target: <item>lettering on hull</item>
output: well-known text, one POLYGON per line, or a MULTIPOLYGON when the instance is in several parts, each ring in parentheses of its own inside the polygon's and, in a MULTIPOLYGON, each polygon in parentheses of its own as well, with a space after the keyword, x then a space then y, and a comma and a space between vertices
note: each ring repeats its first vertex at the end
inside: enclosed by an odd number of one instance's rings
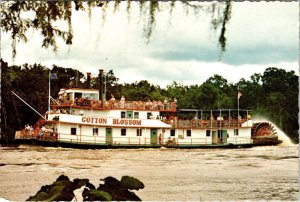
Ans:
POLYGON ((82 122, 85 123, 90 123, 103 124, 107 124, 107 120, 106 118, 102 118, 88 117, 82 117, 82 122))
POLYGON ((113 119, 113 125, 141 125, 141 120, 135 120, 119 119, 113 119))
POLYGON ((109 124, 116 125, 120 125, 137 126, 141 126, 142 124, 141 120, 122 119, 112 119, 112 123, 110 119, 109 123, 108 124, 108 119, 106 118, 87 117, 86 117, 82 117, 82 123, 98 124, 101 125, 111 125, 109 124))

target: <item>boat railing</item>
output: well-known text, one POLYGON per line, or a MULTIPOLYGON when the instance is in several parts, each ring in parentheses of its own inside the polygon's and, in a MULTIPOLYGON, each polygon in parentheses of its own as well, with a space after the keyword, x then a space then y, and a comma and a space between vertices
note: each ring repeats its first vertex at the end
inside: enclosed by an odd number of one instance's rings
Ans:
POLYGON ((58 141, 58 134, 53 132, 45 132, 44 134, 40 135, 39 135, 37 139, 41 141, 54 141, 54 142, 58 141))
POLYGON ((57 139, 60 141, 74 143, 100 144, 113 145, 203 145, 226 144, 230 143, 235 144, 247 144, 251 143, 249 137, 228 137, 224 143, 221 138, 217 139, 217 142, 212 142, 212 137, 202 138, 183 138, 179 137, 169 138, 151 138, 139 136, 140 137, 114 137, 111 139, 107 139, 106 136, 100 135, 80 135, 62 134, 58 134, 57 139))
POLYGON ((57 135, 59 136, 57 137, 58 141, 73 143, 87 144, 112 145, 158 145, 158 138, 152 139, 154 138, 141 137, 143 136, 137 137, 114 137, 110 139, 107 139, 106 136, 100 135, 78 135, 64 134, 62 133, 57 135))
MULTIPOLYGON (((164 145, 168 146, 172 145, 176 146, 184 145, 182 146, 195 145, 213 145, 236 144, 246 144, 253 143, 253 140, 249 139, 249 137, 229 137, 225 139, 227 140, 222 140, 222 138, 218 138, 214 140, 210 137, 203 138, 187 137, 162 138, 156 137, 152 138, 140 136, 136 137, 124 137, 120 136, 118 137, 108 138, 104 135, 76 135, 60 133, 50 132, 45 132, 38 135, 33 135, 35 134, 24 130, 17 132, 16 139, 35 139, 40 141, 57 142, 61 141, 66 142, 79 144, 112 145, 121 145, 144 146, 142 145, 149 146, 164 146, 164 145)), ((272 140, 268 140, 271 142, 272 140)))
POLYGON ((15 138, 18 139, 36 139, 36 136, 35 136, 33 131, 22 129, 24 130, 16 131, 16 133, 15 138))
POLYGON ((216 142, 213 142, 211 137, 207 138, 177 138, 173 137, 175 138, 162 138, 162 144, 167 146, 172 145, 176 146, 177 145, 214 145, 231 144, 240 145, 244 144, 248 144, 253 143, 251 139, 248 138, 250 137, 230 137, 225 140, 227 141, 222 141, 222 138, 218 138, 217 137, 216 142))
MULTIPOLYGON (((241 120, 236 119, 233 119, 229 120, 162 120, 166 123, 172 125, 173 128, 199 128, 203 129, 208 128, 206 129, 213 128, 234 128, 241 127, 243 123, 244 123, 249 120, 247 119, 239 119, 241 120)), ((249 125, 250 128, 253 125, 249 125)))
POLYGON ((58 139, 58 134, 55 132, 45 132, 39 131, 38 135, 36 132, 37 131, 33 131, 24 129, 20 131, 15 132, 17 133, 16 134, 15 138, 18 139, 32 139, 48 141, 57 141, 58 139))
POLYGON ((248 138, 250 137, 230 137, 225 140, 229 143, 236 144, 236 145, 245 144, 253 143, 253 140, 251 139, 248 138))
POLYGON ((119 100, 111 101, 113 100, 103 102, 99 100, 80 99, 75 101, 71 100, 62 100, 56 99, 58 100, 53 100, 51 104, 53 107, 57 107, 61 106, 66 107, 66 106, 75 107, 85 107, 103 109, 126 109, 145 110, 174 111, 176 111, 177 106, 175 102, 169 102, 165 103, 153 101, 154 102, 146 101, 148 102, 142 101, 125 101, 119 100))

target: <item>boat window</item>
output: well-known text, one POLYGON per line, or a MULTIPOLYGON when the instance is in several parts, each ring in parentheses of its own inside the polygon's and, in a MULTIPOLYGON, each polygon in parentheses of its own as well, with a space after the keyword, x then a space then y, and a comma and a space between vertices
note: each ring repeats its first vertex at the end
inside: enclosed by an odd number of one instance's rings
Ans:
POLYGON ((186 135, 187 137, 191 137, 191 133, 192 135, 191 130, 186 130, 186 135))
POLYGON ((142 129, 138 128, 140 129, 137 129, 137 136, 142 136, 142 129))
POLYGON ((88 95, 89 99, 93 100, 97 100, 98 98, 97 94, 98 95, 97 93, 89 93, 88 95))
POLYGON ((82 98, 82 93, 75 92, 75 99, 78 98, 82 98))
POLYGON ((121 129, 121 136, 126 136, 126 129, 121 129))
POLYGON ((139 112, 134 112, 134 117, 135 119, 139 119, 139 112))
POLYGON ((173 129, 171 130, 170 131, 170 136, 175 136, 175 130, 173 129))
POLYGON ((93 98, 91 98, 92 94, 90 93, 82 93, 82 97, 86 99, 90 99, 89 100, 93 98))
POLYGON ((239 130, 238 129, 234 129, 234 135, 237 136, 239 135, 239 130))
POLYGON ((206 130, 206 137, 210 137, 211 131, 210 130, 206 130))
POLYGON ((121 118, 125 118, 125 114, 126 115, 125 111, 121 111, 121 118))
POLYGON ((71 135, 76 135, 76 128, 71 128, 71 135))
POLYGON ((152 115, 153 116, 151 112, 147 112, 147 119, 151 119, 152 115))
POLYGON ((91 100, 97 100, 98 98, 98 94, 96 93, 89 93, 75 92, 74 97, 78 99, 81 98, 83 98, 91 100))
POLYGON ((93 135, 96 136, 98 135, 98 128, 93 128, 93 135))
POLYGON ((126 116, 126 118, 130 118, 130 120, 133 116, 133 111, 127 111, 126 116))

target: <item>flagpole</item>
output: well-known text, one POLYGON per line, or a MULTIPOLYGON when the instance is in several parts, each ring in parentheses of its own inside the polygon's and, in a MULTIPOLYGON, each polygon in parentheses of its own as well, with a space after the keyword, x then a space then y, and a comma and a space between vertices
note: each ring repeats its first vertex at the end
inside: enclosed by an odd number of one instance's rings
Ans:
POLYGON ((50 88, 51 76, 51 72, 49 68, 49 83, 48 81, 49 85, 49 90, 48 103, 48 112, 50 112, 50 95, 51 97, 50 92, 50 88))
POLYGON ((238 114, 237 123, 239 127, 239 120, 240 116, 239 111, 239 101, 240 95, 239 90, 239 86, 237 86, 238 90, 237 99, 238 110, 238 114))
POLYGON ((240 116, 239 113, 239 85, 238 87, 238 93, 237 97, 238 101, 237 99, 238 103, 237 101, 238 105, 238 121, 240 116))

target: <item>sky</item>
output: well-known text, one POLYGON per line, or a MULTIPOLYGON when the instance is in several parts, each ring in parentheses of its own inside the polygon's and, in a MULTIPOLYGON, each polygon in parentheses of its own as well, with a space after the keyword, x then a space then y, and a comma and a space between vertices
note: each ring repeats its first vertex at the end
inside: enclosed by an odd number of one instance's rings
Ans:
MULTIPOLYGON (((227 43, 226 50, 220 58, 220 48, 218 42, 220 30, 213 30, 210 21, 212 15, 206 12, 200 12, 196 16, 192 10, 187 14, 178 2, 170 16, 166 3, 161 5, 161 10, 156 16, 156 23, 149 44, 143 34, 143 28, 145 24, 137 6, 133 2, 129 21, 125 3, 121 3, 119 10, 114 13, 112 3, 107 12, 105 21, 103 23, 101 10, 97 8, 92 10, 92 16, 90 20, 86 12, 79 11, 73 12, 72 25, 74 37, 72 46, 65 45, 62 40, 58 40, 59 49, 55 54, 51 48, 45 49, 41 47, 42 39, 39 33, 35 31, 28 32, 29 42, 17 44, 17 56, 13 62, 12 58, 11 41, 9 34, 1 32, 1 56, 7 63, 18 65, 26 63, 31 64, 38 63, 51 68, 53 64, 63 67, 78 69, 84 73, 91 72, 93 77, 97 75, 99 69, 112 70, 119 79, 119 83, 131 83, 142 80, 147 80, 154 85, 158 85, 163 88, 175 81, 184 85, 199 85, 215 74, 221 75, 229 82, 237 83, 241 78, 248 80, 255 73, 263 73, 267 67, 283 68, 287 71, 293 70, 299 75, 298 63, 299 55, 299 2, 233 2, 231 17, 226 27, 226 33, 227 43)), ((56 26, 62 26, 58 22, 56 26)))

